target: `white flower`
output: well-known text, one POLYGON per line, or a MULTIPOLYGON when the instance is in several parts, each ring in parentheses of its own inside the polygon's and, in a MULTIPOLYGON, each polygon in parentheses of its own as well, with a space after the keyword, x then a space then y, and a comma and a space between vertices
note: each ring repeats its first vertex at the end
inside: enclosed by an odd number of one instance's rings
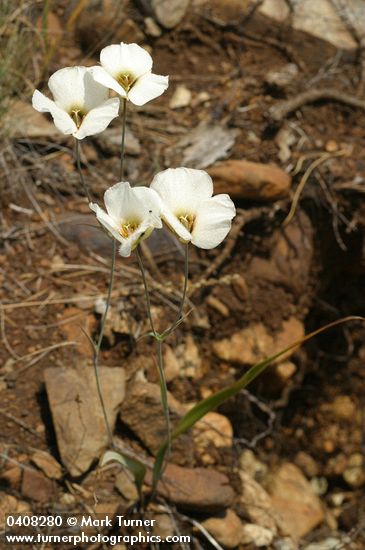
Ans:
POLYGON ((113 237, 121 243, 119 251, 120 255, 125 257, 129 256, 139 243, 150 235, 154 228, 162 228, 162 222, 160 217, 161 209, 161 202, 157 193, 146 187, 137 187, 131 188, 129 182, 119 182, 105 191, 104 198, 107 213, 95 203, 90 203, 90 207, 96 214, 98 220, 108 231, 113 237))
POLYGON ((154 74, 151 72, 153 63, 152 58, 146 50, 134 43, 130 44, 121 43, 109 46, 103 49, 100 54, 100 59, 101 67, 96 66, 92 68, 92 74, 96 81, 113 90, 118 93, 121 97, 129 100, 133 103, 140 106, 161 95, 168 88, 168 77, 154 74))
POLYGON ((108 99, 109 95, 108 89, 96 82, 91 75, 90 69, 85 67, 67 67, 57 71, 50 78, 48 84, 54 98, 54 102, 36 89, 33 95, 32 102, 33 106, 37 111, 50 113, 58 130, 65 134, 71 134, 78 139, 82 139, 88 136, 102 132, 114 118, 118 116, 120 102, 118 98, 108 99))
POLYGON ((199 248, 210 249, 219 245, 227 235, 231 227, 231 221, 236 213, 234 204, 228 195, 220 194, 213 197, 213 183, 211 178, 205 171, 185 168, 166 169, 154 177, 150 187, 158 193, 162 200, 162 218, 171 229, 176 233, 180 240, 186 243, 191 242, 199 248))

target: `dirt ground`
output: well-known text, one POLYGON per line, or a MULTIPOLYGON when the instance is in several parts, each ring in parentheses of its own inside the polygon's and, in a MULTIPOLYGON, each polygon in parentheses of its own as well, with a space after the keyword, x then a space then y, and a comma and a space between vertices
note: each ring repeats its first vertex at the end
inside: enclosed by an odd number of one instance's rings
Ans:
MULTIPOLYGON (((151 47, 155 73, 170 75, 170 89, 159 99, 140 108, 128 105, 127 122, 131 135, 127 140, 126 173, 128 181, 148 184, 157 171, 182 164, 186 158, 180 141, 203 123, 222 128, 232 139, 232 146, 206 168, 231 159, 278 166, 292 177, 290 194, 282 196, 234 196, 237 212, 229 238, 215 251, 192 250, 190 259, 189 314, 168 342, 182 370, 172 375, 167 387, 179 404, 190 404, 237 380, 262 352, 248 335, 263 330, 273 352, 301 335, 342 317, 365 314, 364 274, 365 109, 345 100, 333 100, 330 95, 314 102, 307 102, 276 120, 272 108, 303 93, 318 89, 361 97, 361 60, 358 54, 341 56, 330 44, 255 15, 247 18, 237 3, 214 2, 212 8, 191 7, 177 26, 154 38, 144 32, 144 14, 139 3, 127 3, 116 32, 102 10, 84 9, 73 32, 64 30, 48 69, 50 74, 64 65, 96 63, 100 47, 123 39, 151 47), (292 220, 283 226, 298 185, 311 167, 292 220), (187 105, 172 109, 172 99, 179 85, 191 91, 187 105), (267 78, 274 71, 281 72, 290 62, 298 71, 284 83, 267 78), (237 353, 232 336, 244 339, 237 353)), ((45 385, 45 370, 54 367, 75 369, 91 363, 91 348, 82 330, 97 338, 101 320, 95 304, 107 291, 111 244, 106 235, 98 229, 80 187, 71 138, 22 135, 3 137, 1 144, 1 228, 0 261, 1 305, 0 393, 0 508, 3 513, 18 510, 46 513, 92 510, 128 510, 129 503, 114 486, 118 468, 99 471, 95 461, 85 474, 73 477, 63 464, 45 385), (63 466, 59 479, 51 479, 34 461, 35 451, 46 451, 63 466)), ((334 537, 340 548, 365 548, 364 490, 365 406, 365 326, 359 322, 348 322, 304 344, 286 361, 272 367, 247 389, 218 409, 234 429, 230 446, 208 443, 203 452, 192 438, 176 443, 170 461, 179 466, 211 469, 226 475, 236 495, 231 508, 243 523, 260 524, 249 515, 240 495, 239 472, 251 456, 251 474, 275 500, 269 478, 288 462, 300 470, 321 506, 321 519, 292 540, 279 530, 265 548, 289 550, 334 537)), ((118 257, 111 316, 102 345, 100 365, 125 369, 129 394, 137 372, 143 370, 147 383, 157 384, 153 340, 138 337, 148 330, 143 290, 135 257, 125 259, 118 257)), ((155 232, 142 251, 148 272, 154 314, 161 329, 176 315, 183 278, 183 251, 169 233, 155 232)), ((83 174, 100 205, 105 187, 116 182, 119 167, 118 148, 93 136, 82 143, 83 174)), ((167 499, 181 532, 192 534, 191 548, 214 548, 214 542, 185 518, 201 523, 213 515, 193 506, 188 510, 167 499)), ((137 454, 149 457, 154 445, 134 426, 130 411, 116 421, 115 435, 137 454)), ((57 1, 52 9, 54 20, 64 28, 69 4, 57 1)), ((228 546, 221 542, 222 547, 257 548, 255 541, 228 546)), ((204 162, 205 150, 191 162, 197 168, 204 162)), ((147 419, 141 431, 153 431, 153 421, 147 419)), ((46 89, 46 77, 40 87, 46 89)))

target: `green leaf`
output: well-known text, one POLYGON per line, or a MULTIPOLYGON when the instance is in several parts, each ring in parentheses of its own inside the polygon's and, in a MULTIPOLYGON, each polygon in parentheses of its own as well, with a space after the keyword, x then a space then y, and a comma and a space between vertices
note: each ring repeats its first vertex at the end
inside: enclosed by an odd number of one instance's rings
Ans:
MULTIPOLYGON (((196 404, 179 422, 176 426, 171 435, 171 442, 185 432, 210 411, 214 410, 230 398, 234 396, 262 373, 270 365, 277 359, 285 354, 289 351, 309 340, 315 336, 333 327, 350 321, 357 320, 365 321, 365 318, 357 316, 350 316, 330 323, 310 333, 279 352, 251 367, 240 379, 230 386, 212 395, 196 404)), ((157 453, 153 473, 153 490, 155 489, 160 478, 165 454, 169 444, 165 441, 157 453)))
POLYGON ((117 462, 121 464, 129 470, 133 475, 136 487, 141 498, 142 492, 142 485, 145 477, 146 471, 146 467, 140 461, 131 458, 119 452, 113 451, 106 451, 100 461, 100 466, 103 467, 107 463, 113 461, 117 462))

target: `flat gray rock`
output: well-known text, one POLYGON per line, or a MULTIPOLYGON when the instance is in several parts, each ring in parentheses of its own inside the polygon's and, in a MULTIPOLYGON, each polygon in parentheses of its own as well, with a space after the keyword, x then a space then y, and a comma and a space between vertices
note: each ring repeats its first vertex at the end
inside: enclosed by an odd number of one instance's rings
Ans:
MULTIPOLYGON (((51 410, 60 454, 62 462, 72 476, 79 476, 88 470, 93 462, 98 459, 109 443, 102 408, 98 397, 96 383, 93 368, 89 366, 76 369, 69 367, 51 367, 45 370, 46 389, 51 410)), ((100 383, 105 403, 107 416, 112 430, 114 427, 118 410, 125 396, 125 373, 123 368, 102 367, 99 369, 100 375, 100 383)))

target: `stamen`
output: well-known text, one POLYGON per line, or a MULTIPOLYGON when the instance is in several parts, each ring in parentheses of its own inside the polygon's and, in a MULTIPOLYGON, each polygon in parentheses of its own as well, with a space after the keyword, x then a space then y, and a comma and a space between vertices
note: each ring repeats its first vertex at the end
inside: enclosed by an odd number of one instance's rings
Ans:
POLYGON ((179 220, 185 228, 186 228, 190 233, 193 227, 195 217, 191 214, 187 214, 178 216, 178 217, 179 220))
POLYGON ((121 73, 117 78, 118 83, 124 88, 127 93, 133 85, 136 79, 134 76, 129 73, 121 73))
POLYGON ((78 128, 80 128, 82 122, 84 117, 85 117, 85 113, 82 112, 81 109, 77 108, 73 108, 75 109, 71 109, 70 115, 73 120, 78 128))
POLYGON ((121 235, 123 238, 127 238, 132 234, 133 234, 136 229, 137 229, 139 224, 135 222, 129 222, 131 223, 126 223, 122 224, 119 231, 121 235))

